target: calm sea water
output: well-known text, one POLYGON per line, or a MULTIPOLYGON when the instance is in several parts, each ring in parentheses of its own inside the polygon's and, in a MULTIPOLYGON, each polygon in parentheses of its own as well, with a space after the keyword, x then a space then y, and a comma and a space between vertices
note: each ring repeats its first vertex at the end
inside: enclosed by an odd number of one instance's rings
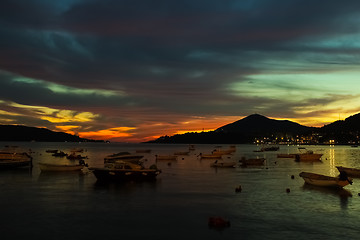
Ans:
MULTIPOLYGON (((33 169, 9 170, 0 172, 0 221, 1 225, 0 232, 1 239, 144 239, 234 239, 328 239, 359 238, 360 213, 360 179, 354 179, 353 185, 348 185, 341 191, 306 186, 298 174, 302 171, 309 171, 333 176, 337 175, 336 165, 360 167, 360 149, 347 146, 309 146, 305 148, 324 154, 322 163, 300 163, 290 159, 277 159, 277 153, 299 153, 298 146, 280 146, 279 152, 253 152, 260 148, 254 145, 236 145, 237 150, 234 155, 222 157, 227 161, 237 161, 242 157, 266 157, 266 164, 262 167, 215 169, 209 166, 214 160, 199 160, 198 153, 209 154, 217 145, 196 145, 196 149, 188 156, 181 156, 175 161, 160 161, 156 164, 163 170, 155 182, 112 184, 99 184, 92 173, 59 173, 45 174, 40 171, 37 163, 41 161, 53 162, 68 161, 55 158, 44 151, 48 149, 58 149, 67 152, 73 148, 84 148, 89 166, 101 166, 106 155, 123 151, 134 153, 136 149, 152 149, 151 153, 144 153, 145 165, 155 164, 155 154, 171 154, 177 151, 188 151, 188 145, 77 143, 3 143, 3 145, 16 145, 33 151, 33 169), (208 228, 208 218, 212 216, 220 216, 230 221, 231 226, 222 230, 208 228), (236 192, 235 188, 241 184, 242 192, 236 192)), ((227 149, 230 145, 222 145, 222 149, 227 149)))

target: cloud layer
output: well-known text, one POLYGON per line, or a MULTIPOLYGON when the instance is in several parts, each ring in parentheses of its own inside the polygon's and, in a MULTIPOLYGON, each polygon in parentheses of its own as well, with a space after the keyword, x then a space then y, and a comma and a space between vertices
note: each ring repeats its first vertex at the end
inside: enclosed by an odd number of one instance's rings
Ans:
POLYGON ((332 0, 325 2, 272 0, 187 1, 101 0, 84 1, 80 0, 53 1, 39 0, 4 0, 0 9, 0 124, 20 124, 47 127, 53 130, 67 130, 82 136, 127 141, 143 141, 157 136, 179 132, 214 129, 253 113, 259 113, 273 118, 290 119, 309 126, 318 126, 338 119, 340 114, 345 117, 360 111, 360 97, 357 91, 359 71, 359 20, 360 2, 351 0, 344 3, 332 0))

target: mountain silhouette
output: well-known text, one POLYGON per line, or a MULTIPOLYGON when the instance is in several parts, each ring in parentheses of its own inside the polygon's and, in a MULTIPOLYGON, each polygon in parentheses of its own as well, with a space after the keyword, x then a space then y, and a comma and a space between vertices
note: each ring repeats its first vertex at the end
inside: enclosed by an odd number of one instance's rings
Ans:
POLYGON ((149 142, 156 143, 253 143, 255 138, 271 137, 272 136, 295 136, 301 134, 309 134, 318 128, 304 126, 288 120, 277 120, 268 118, 258 114, 253 114, 235 122, 223 126, 213 131, 208 132, 179 134, 172 136, 163 136, 155 140, 149 142))
POLYGON ((2 133, 0 136, 0 141, 28 141, 51 142, 77 142, 92 141, 92 140, 81 138, 78 136, 73 135, 62 132, 56 132, 43 128, 30 127, 17 125, 0 125, 0 132, 2 133))
POLYGON ((277 134, 281 133, 286 134, 303 134, 308 132, 314 130, 314 128, 301 125, 297 123, 286 120, 279 120, 271 119, 261 115, 257 114, 253 114, 235 122, 228 124, 217 129, 216 132, 232 133, 253 134, 257 135, 260 134, 264 135, 273 134, 277 134))

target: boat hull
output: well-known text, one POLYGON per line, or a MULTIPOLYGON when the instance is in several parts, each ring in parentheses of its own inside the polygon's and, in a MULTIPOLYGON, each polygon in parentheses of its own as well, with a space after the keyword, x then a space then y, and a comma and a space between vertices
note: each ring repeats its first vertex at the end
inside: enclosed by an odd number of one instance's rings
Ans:
POLYGON ((177 156, 175 155, 156 155, 156 160, 177 160, 177 156))
POLYGON ((23 167, 32 167, 32 157, 29 155, 25 153, 20 153, 4 152, 0 152, 0 169, 18 168, 23 167))
POLYGON ((236 163, 234 162, 215 162, 210 165, 211 167, 222 168, 234 168, 236 167, 236 163))
POLYGON ((19 160, 15 161, 11 160, 1 160, 0 163, 0 169, 20 168, 23 167, 32 167, 32 161, 30 160, 19 160))
POLYGON ((304 161, 312 162, 313 161, 321 161, 321 158, 323 154, 318 154, 314 153, 308 154, 309 153, 306 153, 302 154, 295 154, 295 161, 299 162, 304 161))
POLYGON ((298 175, 304 179, 305 183, 316 186, 327 187, 339 187, 341 188, 348 185, 352 183, 351 179, 347 178, 348 179, 340 179, 339 177, 335 177, 327 176, 319 174, 304 172, 302 172, 298 175))
POLYGON ((250 159, 242 159, 240 160, 241 164, 242 167, 253 166, 260 166, 264 165, 265 159, 266 158, 254 158, 250 159))
POLYGON ((349 168, 340 166, 336 166, 336 167, 339 171, 340 172, 345 172, 348 176, 355 177, 360 177, 360 169, 353 168, 349 168))

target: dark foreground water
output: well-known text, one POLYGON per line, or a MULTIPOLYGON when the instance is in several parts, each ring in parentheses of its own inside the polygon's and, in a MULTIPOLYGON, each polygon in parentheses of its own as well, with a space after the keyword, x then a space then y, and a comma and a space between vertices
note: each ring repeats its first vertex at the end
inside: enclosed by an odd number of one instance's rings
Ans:
MULTIPOLYGON (((299 151, 297 146, 280 146, 279 152, 252 152, 259 148, 254 145, 236 145, 237 151, 233 156, 225 156, 224 159, 237 161, 242 157, 266 157, 265 166, 252 168, 216 169, 209 167, 214 160, 201 160, 196 157, 200 153, 210 153, 216 145, 196 145, 196 150, 188 156, 181 156, 175 161, 162 161, 156 164, 163 170, 155 182, 112 184, 99 184, 92 173, 41 173, 37 164, 40 161, 54 162, 63 161, 44 151, 48 149, 58 149, 66 152, 75 147, 85 149, 89 166, 101 166, 106 155, 123 151, 133 152, 137 149, 152 149, 151 153, 144 153, 145 165, 155 163, 155 154, 171 154, 175 152, 188 150, 188 145, 169 145, 81 143, 3 143, 3 145, 17 145, 33 151, 34 165, 33 169, 9 170, 0 172, 0 239, 144 239, 331 239, 359 239, 360 229, 360 179, 354 179, 354 183, 345 187, 343 191, 315 188, 304 185, 304 180, 297 175, 302 171, 309 171, 333 176, 337 175, 336 165, 360 167, 360 149, 347 146, 307 146, 307 148, 324 154, 322 163, 299 163, 289 159, 277 159, 277 153, 294 153, 299 151), (212 216, 220 216, 229 220, 232 226, 221 230, 209 229, 208 218, 212 216), (236 192, 235 188, 241 184, 242 192, 236 192)), ((222 149, 227 149, 229 145, 223 145, 222 149)))

